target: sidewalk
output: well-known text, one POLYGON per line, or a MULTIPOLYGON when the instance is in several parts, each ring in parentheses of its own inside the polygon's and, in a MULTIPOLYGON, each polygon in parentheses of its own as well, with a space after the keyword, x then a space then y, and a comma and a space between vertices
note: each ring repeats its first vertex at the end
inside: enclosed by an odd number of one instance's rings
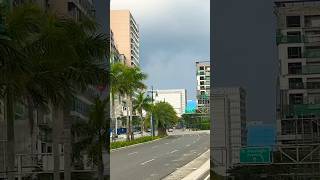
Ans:
POLYGON ((202 180, 202 177, 210 171, 210 150, 207 151, 195 159, 184 166, 175 171, 163 179, 164 180, 175 180, 179 179, 186 180, 202 180))

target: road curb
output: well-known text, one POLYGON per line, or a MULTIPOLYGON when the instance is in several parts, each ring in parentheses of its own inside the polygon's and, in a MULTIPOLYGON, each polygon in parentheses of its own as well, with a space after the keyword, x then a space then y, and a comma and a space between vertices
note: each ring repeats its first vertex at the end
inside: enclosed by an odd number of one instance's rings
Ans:
POLYGON ((198 157, 193 160, 182 167, 178 169, 161 180, 175 180, 179 179, 186 180, 195 180, 202 179, 200 178, 206 175, 210 169, 210 150, 207 150, 207 151, 203 153, 198 157))
POLYGON ((192 172, 181 180, 195 180, 199 179, 200 180, 204 179, 203 177, 208 174, 209 171, 210 173, 210 159, 208 159, 201 167, 196 170, 192 172))
POLYGON ((150 141, 149 141, 142 143, 135 144, 127 146, 114 149, 110 150, 110 154, 112 152, 115 152, 123 149, 127 149, 128 148, 137 146, 141 145, 146 144, 157 141, 168 138, 170 136, 166 136, 164 137, 150 141))

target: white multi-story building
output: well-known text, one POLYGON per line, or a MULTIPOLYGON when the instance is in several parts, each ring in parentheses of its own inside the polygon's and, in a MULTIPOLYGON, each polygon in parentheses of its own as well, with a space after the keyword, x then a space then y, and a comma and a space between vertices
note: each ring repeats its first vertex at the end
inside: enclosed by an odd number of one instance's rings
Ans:
POLYGON ((186 89, 170 89, 166 90, 156 90, 157 93, 156 94, 154 97, 155 102, 166 102, 170 104, 175 110, 178 116, 181 117, 182 114, 184 114, 186 109, 187 95, 186 89))
POLYGON ((313 172, 318 170, 319 166, 313 166, 314 163, 319 164, 320 130, 320 0, 298 0, 296 1, 279 1, 275 2, 275 12, 277 19, 277 36, 278 58, 279 64, 277 104, 277 144, 281 151, 285 153, 283 157, 288 154, 296 163, 301 164, 301 157, 309 157, 302 160, 305 167, 309 169, 317 167, 313 172))
POLYGON ((208 113, 209 112, 210 102, 210 61, 199 61, 197 62, 196 63, 196 68, 197 74, 196 72, 197 80, 197 108, 200 112, 204 113, 208 113))
MULTIPOLYGON (((278 119, 277 123, 278 129, 278 138, 279 143, 288 143, 297 141, 302 141, 301 137, 295 135, 302 133, 294 131, 296 128, 300 129, 304 126, 313 126, 312 120, 306 120, 297 127, 295 126, 298 116, 313 116, 320 117, 320 2, 307 0, 294 2, 282 1, 276 2, 277 28, 277 39, 279 64, 278 89, 278 119)), ((313 129, 319 129, 318 125, 313 129)), ((312 131, 310 128, 308 131, 312 131)), ((319 134, 319 130, 316 132, 319 134)))
POLYGON ((229 88, 214 88, 212 100, 213 100, 213 120, 211 123, 212 130, 211 137, 212 151, 214 159, 214 165, 216 162, 216 172, 222 175, 226 175, 226 170, 232 166, 236 164, 240 163, 240 151, 241 147, 246 146, 247 142, 246 119, 246 94, 245 90, 239 87, 231 87, 229 88))

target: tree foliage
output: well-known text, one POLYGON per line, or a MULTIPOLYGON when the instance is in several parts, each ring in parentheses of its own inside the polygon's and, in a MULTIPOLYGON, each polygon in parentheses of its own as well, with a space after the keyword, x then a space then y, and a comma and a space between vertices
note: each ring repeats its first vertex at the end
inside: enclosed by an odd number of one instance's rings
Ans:
POLYGON ((165 102, 158 102, 160 103, 156 103, 152 109, 153 116, 156 123, 156 125, 158 128, 158 135, 162 136, 165 135, 166 135, 166 129, 174 125, 178 122, 178 119, 176 111, 174 109, 169 103, 165 102))

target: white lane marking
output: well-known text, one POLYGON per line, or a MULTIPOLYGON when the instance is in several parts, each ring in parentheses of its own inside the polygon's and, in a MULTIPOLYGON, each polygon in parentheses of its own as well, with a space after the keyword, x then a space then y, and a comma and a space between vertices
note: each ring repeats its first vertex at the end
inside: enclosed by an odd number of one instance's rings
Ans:
POLYGON ((133 152, 128 154, 129 156, 135 154, 139 153, 137 152, 133 152))
POLYGON ((210 177, 210 173, 207 177, 206 176, 204 180, 209 180, 210 177))
POLYGON ((151 148, 155 148, 159 146, 157 145, 156 145, 151 148))
POLYGON ((185 146, 188 147, 191 145, 189 144, 187 145, 185 146))
POLYGON ((171 164, 167 163, 163 165, 168 166, 171 164))
POLYGON ((170 143, 166 143, 164 144, 168 144, 170 143))
POLYGON ((178 159, 174 160, 171 160, 174 162, 181 161, 178 159))
POLYGON ((169 153, 173 153, 179 151, 175 149, 176 150, 174 150, 169 153))
POLYGON ((143 165, 144 165, 150 162, 155 160, 156 159, 153 159, 146 161, 140 164, 143 165))

